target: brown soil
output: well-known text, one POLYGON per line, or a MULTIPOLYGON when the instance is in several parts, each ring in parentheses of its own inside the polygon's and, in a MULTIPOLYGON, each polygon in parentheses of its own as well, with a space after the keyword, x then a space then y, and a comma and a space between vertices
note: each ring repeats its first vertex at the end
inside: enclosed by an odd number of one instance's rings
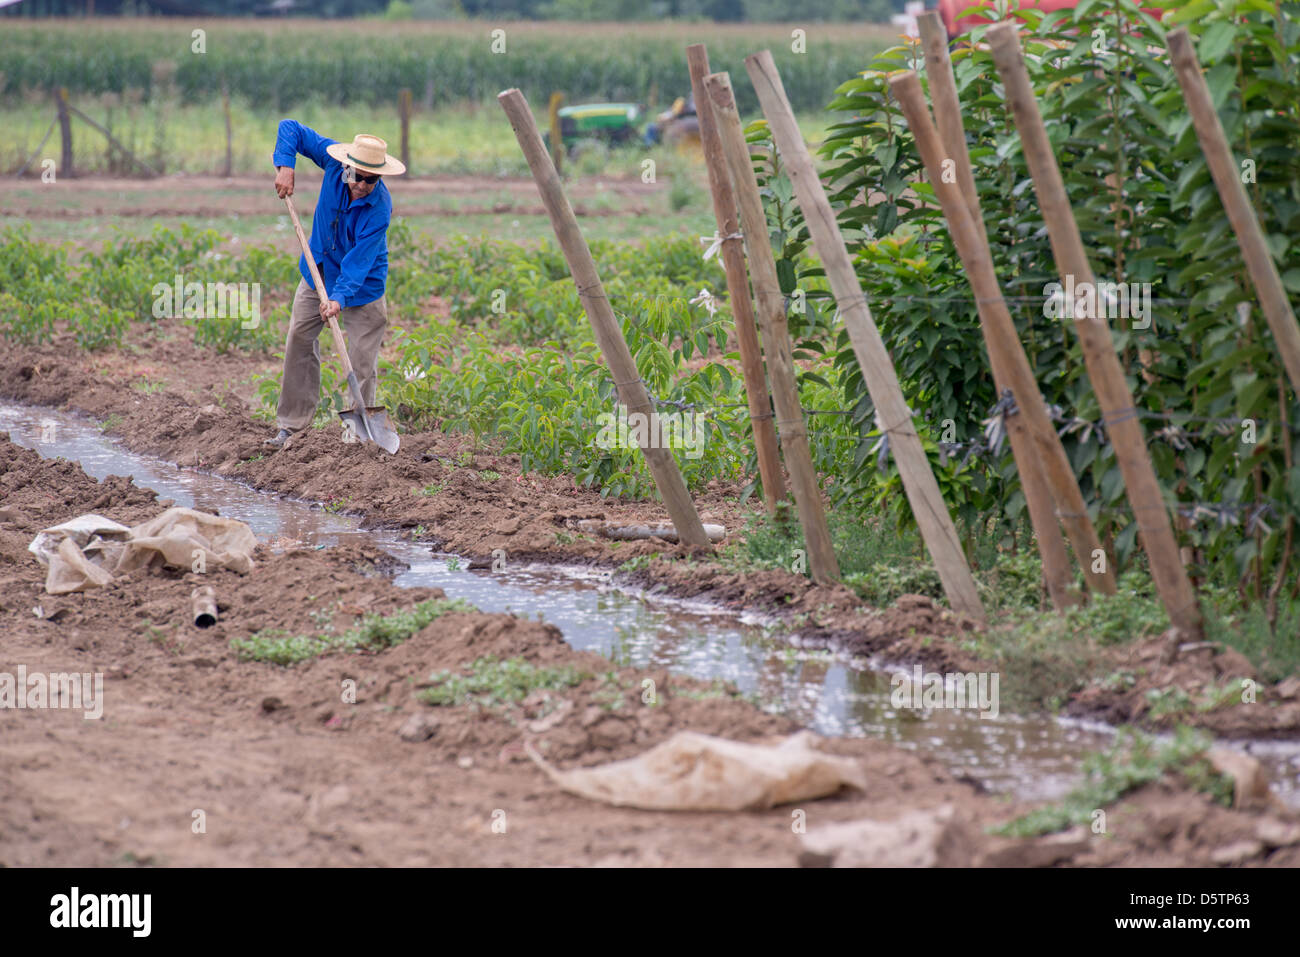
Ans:
MULTIPOLYGON (((272 428, 252 417, 254 373, 279 371, 274 360, 240 353, 217 357, 178 336, 164 341, 137 327, 126 350, 89 356, 67 341, 40 348, 12 348, 0 361, 0 394, 20 401, 74 410, 113 423, 107 431, 129 448, 235 479, 252 486, 361 515, 366 526, 403 529, 434 546, 486 563, 499 548, 508 562, 536 560, 617 567, 640 555, 689 560, 653 561, 625 575, 624 580, 735 609, 756 610, 801 621, 800 634, 813 644, 943 671, 990 670, 961 645, 975 624, 922 596, 904 596, 890 609, 868 609, 847 586, 817 586, 804 576, 779 570, 739 572, 711 560, 709 552, 655 540, 617 543, 578 529, 585 518, 632 524, 667 520, 658 503, 611 502, 565 478, 521 473, 518 458, 478 449, 470 436, 429 432, 404 435, 400 452, 392 458, 373 447, 342 444, 340 429, 307 430, 272 455, 262 443, 272 428), (151 395, 131 386, 147 381, 164 387, 151 395)), ((1076 716, 1167 728, 1176 718, 1150 715, 1146 691, 1174 686, 1200 701, 1204 689, 1255 675, 1245 658, 1229 648, 1204 648, 1179 654, 1163 636, 1097 652, 1109 671, 1133 673, 1131 687, 1094 685, 1075 695, 1066 708, 1076 716)), ((1229 701, 1211 711, 1181 711, 1175 720, 1206 727, 1225 737, 1292 737, 1300 728, 1300 697, 1293 681, 1258 688, 1255 703, 1229 701)), ((737 506, 735 489, 715 485, 695 493, 703 521, 723 524, 734 539, 759 505, 737 506)))
MULTIPOLYGON (((62 205, 54 205, 42 197, 39 184, 0 196, 0 217, 34 218, 141 217, 209 217, 274 215, 277 209, 271 185, 274 173, 269 167, 266 176, 184 176, 160 183, 157 179, 98 177, 59 178, 62 205)), ((519 215, 545 215, 545 208, 539 204, 536 184, 531 177, 439 176, 431 177, 405 177, 392 185, 401 216, 453 216, 510 212, 519 215)), ((642 211, 653 196, 667 188, 663 183, 646 184, 637 176, 585 176, 565 185, 577 215, 627 215, 642 211), (618 199, 617 209, 590 202, 596 199, 606 202, 611 196, 618 199)), ((311 214, 321 177, 318 171, 299 170, 295 181, 300 213, 305 217, 311 214)))
MULTIPOLYGON (((386 578, 382 553, 360 546, 276 552, 260 545, 252 574, 143 569, 96 591, 55 597, 43 591, 43 571, 25 548, 37 529, 89 509, 129 524, 159 511, 153 496, 116 477, 97 484, 72 463, 45 460, 0 436, 0 622, 6 670, 104 673, 104 718, 90 722, 72 710, 16 710, 0 726, 0 865, 792 865, 801 859, 790 807, 735 814, 645 812, 607 807, 559 792, 523 754, 525 739, 562 767, 590 765, 637 754, 683 728, 752 741, 793 731, 791 723, 731 697, 699 698, 704 684, 660 672, 623 669, 607 684, 608 661, 569 648, 555 628, 501 614, 453 613, 436 620, 398 646, 376 653, 329 656, 288 668, 239 660, 228 642, 266 627, 309 632, 345 628, 366 612, 388 612, 440 594, 437 589, 398 589, 386 578), (581 685, 508 708, 430 707, 414 696, 433 671, 460 667, 488 654, 590 672, 581 685), (202 631, 189 622, 187 595, 195 583, 212 584, 220 597, 221 621, 202 631), (529 719, 565 700, 568 711, 552 728, 528 728, 529 719), (655 680, 659 704, 641 705, 642 680, 655 680), (344 699, 349 680, 355 683, 355 702, 344 699)), ((1260 839, 1295 827, 1296 816, 1263 803, 1232 812, 1170 780, 1147 786, 1109 810, 1106 840, 1084 832, 1031 841, 989 837, 981 829, 1026 808, 985 795, 931 761, 872 740, 840 738, 822 746, 863 764, 869 788, 802 804, 809 827, 860 819, 892 820, 912 810, 951 806, 956 819, 941 864, 1203 865, 1230 859, 1248 865, 1297 866, 1300 845, 1260 839)))

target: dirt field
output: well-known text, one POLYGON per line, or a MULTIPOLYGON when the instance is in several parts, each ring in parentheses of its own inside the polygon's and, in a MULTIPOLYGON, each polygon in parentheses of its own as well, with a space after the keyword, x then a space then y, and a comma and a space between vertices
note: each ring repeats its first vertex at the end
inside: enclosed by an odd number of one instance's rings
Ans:
MULTIPOLYGON (((689 549, 656 540, 616 543, 579 530, 582 520, 599 519, 628 524, 667 520, 659 505, 610 502, 564 478, 521 473, 517 457, 474 451, 471 437, 430 432, 405 436, 397 457, 341 441, 334 428, 304 432, 270 456, 262 442, 273 429, 250 415, 252 373, 278 368, 264 358, 239 354, 217 358, 178 337, 163 342, 151 337, 137 348, 91 356, 60 345, 12 350, 0 361, 0 389, 7 398, 81 412, 109 423, 108 433, 129 448, 259 488, 362 516, 364 526, 403 529, 434 546, 486 563, 499 548, 512 560, 619 566, 640 555, 689 556, 689 549), (144 381, 165 386, 151 395, 132 387, 144 381), (442 486, 436 497, 414 493, 428 485, 442 486), (500 480, 483 481, 482 472, 496 472, 500 480), (467 468, 458 464, 467 451, 473 456, 467 468)), ((944 671, 987 671, 961 643, 974 624, 922 596, 907 596, 890 609, 868 611, 848 587, 815 585, 804 576, 776 570, 740 574, 697 552, 694 563, 651 563, 628 576, 632 582, 728 607, 802 618, 804 635, 814 643, 944 671)), ((1131 687, 1090 687, 1067 704, 1068 714, 1119 723, 1143 720, 1158 728, 1173 721, 1148 716, 1147 690, 1176 685, 1189 693, 1232 678, 1255 678, 1251 664, 1235 650, 1206 648, 1179 655, 1160 637, 1100 651, 1113 666, 1139 675, 1131 687)), ((1245 703, 1177 717, 1227 737, 1294 738, 1300 729, 1300 682, 1290 681, 1260 693, 1264 706, 1245 703)), ((734 489, 711 488, 695 495, 703 521, 724 525, 732 535, 742 528, 751 508, 734 505, 734 489)))
MULTIPOLYGON (((30 179, 18 181, 0 196, 0 220, 28 220, 35 238, 47 241, 72 241, 74 258, 80 248, 114 238, 120 233, 147 235, 157 223, 211 227, 247 243, 271 243, 291 254, 296 241, 271 184, 275 173, 268 167, 268 175, 231 177, 184 175, 154 179, 91 176, 61 179, 51 185, 30 179)), ((520 241, 534 241, 552 234, 532 178, 468 176, 403 177, 391 183, 395 214, 415 228, 438 237, 453 223, 457 232, 485 231, 520 241)), ((631 238, 668 231, 710 232, 709 220, 694 210, 673 211, 668 201, 669 180, 644 184, 634 163, 623 176, 581 176, 565 186, 576 214, 583 217, 588 236, 631 238)), ((305 160, 297 174, 299 210, 305 222, 313 209, 321 174, 305 160)))
MULTIPOLYGON (((526 739, 560 767, 588 766, 637 754, 683 728, 747 740, 792 732, 794 725, 732 697, 699 698, 701 683, 659 672, 619 669, 614 709, 609 685, 594 677, 559 695, 573 702, 565 717, 546 731, 529 730, 539 705, 493 711, 423 705, 414 694, 432 671, 459 667, 488 654, 605 673, 610 663, 569 648, 554 628, 504 614, 456 613, 437 619, 400 646, 373 654, 328 657, 288 668, 238 660, 228 641, 261 628, 311 629, 327 607, 344 628, 360 614, 403 607, 435 593, 394 587, 376 551, 355 547, 258 553, 254 574, 209 573, 224 605, 221 624, 203 632, 188 625, 186 598, 198 575, 138 572, 94 593, 51 597, 26 546, 38 529, 91 509, 128 524, 161 510, 151 496, 118 479, 97 484, 72 463, 45 460, 0 439, 0 621, 5 661, 35 672, 104 672, 105 720, 88 722, 75 712, 26 710, 6 714, 0 734, 0 864, 793 865, 801 859, 789 806, 749 813, 677 814, 611 808, 560 792, 523 753, 526 739), (655 680, 661 705, 641 705, 641 680, 655 680), (346 678, 356 681, 355 705, 339 695, 346 678), (194 811, 204 811, 206 833, 193 834, 194 811), (492 830, 503 811, 506 833, 492 830)), ((682 550, 662 543, 612 544, 575 532, 579 518, 659 518, 650 505, 612 505, 564 480, 521 474, 514 459, 478 452, 468 468, 455 464, 468 439, 431 432, 405 436, 397 458, 340 443, 333 430, 304 434, 279 453, 264 456, 268 427, 249 416, 249 374, 268 366, 264 358, 210 356, 180 339, 93 358, 61 346, 8 350, 0 363, 0 390, 6 398, 76 410, 116 423, 108 432, 129 447, 286 495, 338 504, 373 525, 426 530, 429 544, 481 558, 502 547, 513 557, 618 565, 633 555, 682 550), (166 386, 152 395, 130 386, 143 375, 166 386), (410 494, 431 481, 446 484, 437 498, 410 494), (502 478, 489 484, 478 475, 489 468, 502 478)), ((987 836, 982 829, 1028 808, 988 794, 932 761, 869 739, 838 739, 823 747, 862 762, 870 786, 802 805, 809 826, 951 806, 956 819, 943 830, 941 864, 1300 864, 1300 837, 1271 845, 1296 816, 1263 802, 1232 812, 1172 780, 1149 785, 1108 810, 1108 832, 1017 841, 987 836)), ((778 572, 744 576, 705 564, 648 569, 649 582, 731 606, 808 613, 824 641, 936 666, 979 670, 955 640, 972 626, 922 598, 865 617, 851 593, 778 572)), ((1295 735, 1300 701, 1283 699, 1273 708, 1231 708, 1202 717, 1219 733, 1295 735)), ((1193 684, 1241 671, 1229 652, 1162 663, 1162 644, 1129 651, 1193 684)), ((1076 703, 1084 711, 1131 719, 1142 707, 1133 691, 1076 703)), ((699 497, 704 518, 737 530, 744 515, 716 489, 699 497)))

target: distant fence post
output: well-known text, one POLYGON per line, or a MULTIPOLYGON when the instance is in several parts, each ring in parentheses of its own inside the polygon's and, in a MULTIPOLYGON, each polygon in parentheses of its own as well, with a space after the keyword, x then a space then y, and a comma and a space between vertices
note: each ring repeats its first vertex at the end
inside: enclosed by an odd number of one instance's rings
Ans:
POLYGON ((61 156, 58 174, 62 176, 70 177, 74 175, 71 120, 68 108, 68 92, 66 87, 60 87, 56 92, 56 103, 61 136, 61 156))
POLYGON ((403 88, 399 93, 400 139, 400 158, 409 175, 411 171, 411 166, 409 142, 409 129, 412 110, 412 91, 408 88, 403 88))
POLYGON ((232 129, 229 90, 226 82, 223 78, 222 87, 222 105, 226 137, 226 147, 223 173, 224 177, 231 177, 233 168, 232 155, 232 129))

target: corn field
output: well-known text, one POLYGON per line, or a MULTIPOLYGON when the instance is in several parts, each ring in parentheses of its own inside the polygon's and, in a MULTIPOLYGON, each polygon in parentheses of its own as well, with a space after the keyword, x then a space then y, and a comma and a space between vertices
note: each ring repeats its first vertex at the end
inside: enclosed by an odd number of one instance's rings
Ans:
MULTIPOLYGON (((698 28, 681 24, 627 28, 617 24, 493 23, 362 24, 256 25, 230 21, 143 20, 124 25, 69 21, 7 27, 0 34, 0 90, 10 98, 66 86, 72 95, 144 90, 147 97, 176 94, 185 102, 208 102, 225 87, 231 94, 284 111, 308 99, 344 104, 392 102, 405 87, 428 107, 468 100, 485 102, 506 88, 520 87, 540 106, 551 91, 563 91, 573 103, 585 99, 668 102, 689 90, 683 46, 700 38, 698 28)), ((838 85, 888 45, 889 29, 871 25, 810 27, 799 53, 792 28, 774 24, 709 30, 713 69, 743 74, 743 56, 764 45, 772 50, 795 109, 823 109, 838 85)), ((758 108, 751 89, 737 85, 741 110, 758 108)))

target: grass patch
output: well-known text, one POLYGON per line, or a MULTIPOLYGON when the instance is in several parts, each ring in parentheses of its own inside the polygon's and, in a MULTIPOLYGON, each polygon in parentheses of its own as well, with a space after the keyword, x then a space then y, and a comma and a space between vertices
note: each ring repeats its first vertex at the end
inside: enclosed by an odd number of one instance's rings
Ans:
POLYGON ((1242 702, 1246 688, 1241 678, 1227 680, 1221 687, 1211 684, 1204 688, 1195 698, 1178 686, 1149 689, 1145 695, 1151 716, 1156 718, 1185 714, 1204 714, 1242 702))
POLYGON ((1233 786, 1231 779, 1214 771, 1203 755, 1212 742, 1207 734, 1180 726, 1171 741, 1162 744, 1133 728, 1120 728, 1116 743, 1110 748, 1090 755, 1084 760, 1085 783, 1068 794, 1060 803, 1041 808, 994 828, 989 832, 1012 837, 1030 837, 1059 831, 1072 826, 1091 823, 1093 812, 1112 804, 1129 791, 1156 780, 1169 771, 1180 774, 1190 785, 1224 806, 1231 805, 1233 786))
POLYGON ((166 383, 159 381, 153 381, 143 376, 137 380, 132 382, 132 388, 136 389, 148 395, 160 393, 166 389, 166 383))
POLYGON ((264 629, 245 639, 233 639, 230 646, 238 652, 241 660, 263 661, 281 665, 287 665, 334 652, 374 651, 397 645, 434 620, 449 613, 473 611, 473 606, 460 600, 432 599, 387 616, 375 614, 365 616, 357 625, 340 635, 289 635, 284 629, 264 629))
POLYGON ((444 670, 429 676, 435 686, 420 691, 417 697, 432 706, 447 706, 470 705, 491 709, 519 703, 532 691, 540 689, 560 690, 576 686, 592 675, 571 667, 547 667, 535 665, 521 658, 501 660, 492 655, 471 662, 468 675, 444 670))
POLYGON ((622 572, 633 573, 650 566, 655 556, 650 554, 643 554, 632 557, 618 566, 618 570, 622 572))
POLYGON ((724 680, 714 678, 707 688, 694 689, 674 687, 672 692, 673 696, 693 700, 701 700, 724 699, 735 697, 739 697, 739 694, 729 689, 724 680))
POLYGON ((1241 652, 1257 669, 1262 680, 1269 682, 1278 681, 1290 675, 1300 673, 1300 601, 1293 600, 1279 607, 1275 628, 1270 626, 1264 606, 1257 603, 1244 611, 1238 608, 1231 611, 1207 610, 1206 621, 1207 638, 1232 647, 1241 652))

